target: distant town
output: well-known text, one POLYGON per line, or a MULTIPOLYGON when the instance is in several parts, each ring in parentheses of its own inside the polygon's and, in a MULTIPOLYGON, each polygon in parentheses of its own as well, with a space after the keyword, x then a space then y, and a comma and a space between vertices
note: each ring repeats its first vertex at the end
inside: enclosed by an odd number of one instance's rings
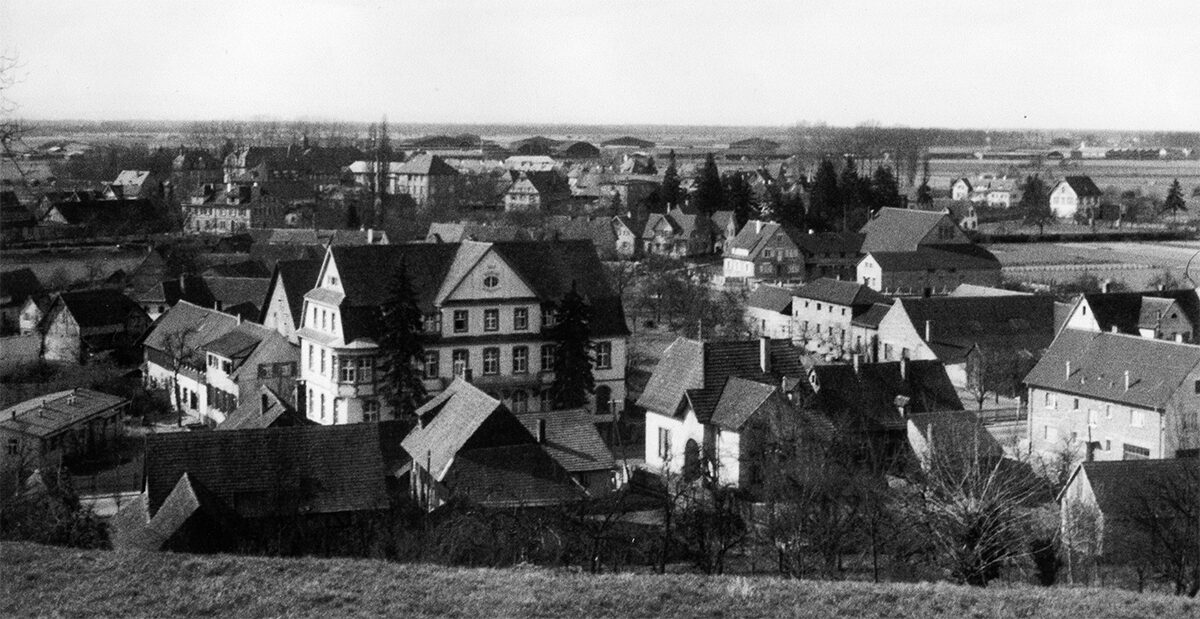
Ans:
POLYGON ((525 563, 587 572, 741 574, 810 579, 1095 586, 1196 596, 1200 587, 1200 254, 1200 133, 938 130, 865 126, 720 127, 416 126, 375 122, 5 123, 0 179, 0 538, 76 547, 175 553, 353 557, 499 568, 525 563))

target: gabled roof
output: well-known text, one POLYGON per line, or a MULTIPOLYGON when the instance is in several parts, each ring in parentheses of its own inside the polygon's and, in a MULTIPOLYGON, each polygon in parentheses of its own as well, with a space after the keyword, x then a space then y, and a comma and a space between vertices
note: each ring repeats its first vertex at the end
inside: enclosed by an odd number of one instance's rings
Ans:
POLYGON ((1067 328, 1060 333, 1025 379, 1029 386, 1145 408, 1161 409, 1176 390, 1192 387, 1182 382, 1200 363, 1200 346, 1170 342, 1122 334, 1084 331, 1067 328), (1125 372, 1129 372, 1129 389, 1125 388, 1125 372), (1068 362, 1070 366, 1070 376, 1066 375, 1068 362))
POLYGON ((791 316, 792 297, 796 293, 796 289, 762 284, 753 290, 749 295, 746 302, 746 306, 762 309, 791 316))
POLYGON ((868 252, 884 271, 898 272, 911 271, 945 270, 950 268, 976 270, 1001 270, 1001 263, 992 253, 981 245, 965 244, 924 245, 913 251, 874 251, 868 252))
POLYGON ((760 410, 770 397, 778 391, 778 386, 731 376, 723 387, 710 419, 711 423, 729 430, 739 430, 756 412, 760 410))
POLYGON ((435 155, 427 154, 418 154, 402 164, 398 171, 399 173, 413 175, 448 176, 454 176, 459 174, 457 170, 448 164, 441 158, 435 155))
POLYGON ((81 328, 90 328, 125 324, 131 314, 145 316, 145 313, 140 306, 120 291, 109 289, 95 289, 89 290, 59 293, 53 305, 63 303, 81 328))
MULTIPOLYGON (((321 260, 282 260, 277 263, 272 279, 268 286, 268 295, 272 292, 277 285, 282 285, 292 318, 293 324, 298 326, 301 322, 304 295, 310 290, 316 286, 321 266, 321 260)), ((263 315, 269 310, 268 304, 271 300, 267 298, 262 307, 263 315)))
POLYGON ((794 290, 794 296, 800 298, 826 302, 838 305, 849 306, 867 306, 879 303, 890 303, 889 299, 871 288, 858 282, 835 280, 827 278, 818 278, 794 290))
POLYGON ((297 411, 287 400, 265 385, 260 385, 257 393, 257 397, 242 399, 235 411, 227 416, 225 420, 216 426, 215 430, 223 431, 309 425, 315 424, 297 411))
POLYGON ((263 338, 258 334, 242 329, 240 324, 239 327, 204 345, 203 349, 207 352, 213 353, 234 360, 235 367, 239 367, 245 360, 261 342, 263 338))
POLYGON ((813 407, 829 416, 836 423, 865 423, 870 426, 887 428, 904 423, 897 406, 905 404, 907 413, 917 413, 962 410, 962 403, 941 362, 936 360, 909 360, 901 362, 860 363, 856 371, 854 364, 831 364, 814 366, 809 376, 815 393, 812 400, 813 407))
POLYGON ((1103 193, 1089 176, 1067 176, 1059 183, 1066 183, 1075 193, 1079 197, 1101 197, 1103 193))
POLYGON ((886 207, 881 209, 860 229, 866 236, 861 249, 862 252, 910 252, 916 250, 919 244, 923 240, 941 223, 949 219, 944 213, 886 207))
POLYGON ((249 303, 258 309, 265 303, 269 290, 270 279, 265 277, 261 278, 205 276, 204 281, 214 300, 221 302, 223 307, 231 308, 237 305, 249 303))
POLYGON ((797 350, 786 340, 767 340, 770 370, 764 373, 761 366, 760 351, 761 340, 729 341, 698 341, 679 337, 664 352, 637 404, 658 413, 674 414, 686 395, 701 422, 708 422, 728 378, 737 377, 773 385, 780 384, 782 377, 799 379, 804 373, 797 350))
POLYGON ((2 306, 6 307, 22 305, 28 297, 38 295, 43 292, 43 288, 35 273, 30 268, 22 268, 0 272, 0 298, 4 299, 2 306))
POLYGON ((544 423, 545 433, 541 445, 559 464, 572 473, 605 470, 611 470, 616 463, 611 452, 598 431, 596 424, 596 416, 587 410, 577 409, 539 413, 529 413, 517 415, 521 422, 530 433, 536 435, 540 421, 544 423))
POLYGON ((1054 298, 1043 295, 976 297, 940 297, 901 299, 897 301, 911 320, 916 333, 924 335, 927 322, 930 335, 929 344, 943 362, 957 361, 974 345, 986 348, 998 348, 1035 353, 1050 345, 1055 335, 1054 298))
POLYGON ((165 352, 171 352, 166 349, 178 345, 171 342, 172 338, 183 339, 187 347, 198 351, 206 344, 222 336, 236 328, 238 324, 237 318, 216 310, 197 306, 186 301, 180 301, 158 318, 144 340, 145 347, 165 352))
POLYGON ((1101 330, 1108 331, 1115 329, 1120 333, 1138 334, 1140 325, 1147 311, 1153 312, 1164 301, 1172 301, 1178 304, 1193 329, 1200 330, 1200 298, 1194 288, 1165 291, 1126 292, 1106 293, 1087 293, 1082 296, 1101 330))
POLYGON ((1106 520, 1123 520, 1148 517, 1152 512, 1160 517, 1179 517, 1177 502, 1190 493, 1194 496, 1200 480, 1200 458, 1184 458, 1082 462, 1072 476, 1072 482, 1077 481, 1080 470, 1084 473, 1094 495, 1097 507, 1106 520))
POLYGON ((397 489, 389 481, 407 460, 399 445, 407 427, 399 421, 371 423, 204 432, 155 434, 147 437, 145 463, 148 513, 155 515, 184 475, 240 516, 248 518, 388 509, 397 495, 397 489))
POLYGON ((891 302, 880 302, 872 305, 861 314, 853 316, 851 325, 872 329, 878 329, 880 323, 891 309, 891 302))
MULTIPOLYGON (((419 423, 402 441, 403 449, 436 479, 440 481, 447 471, 448 466, 484 425, 494 416, 502 423, 507 420, 519 426, 519 420, 497 400, 460 378, 456 378, 447 388, 416 411, 419 423)), ((518 436, 515 440, 500 440, 500 444, 533 443, 533 437, 526 432, 524 437, 518 436)))
POLYGON ((865 236, 861 233, 851 232, 806 232, 785 226, 784 230, 803 253, 811 255, 847 254, 852 257, 856 256, 861 250, 865 236))
POLYGON ((541 445, 530 443, 464 450, 459 453, 441 481, 456 496, 464 496, 476 503, 489 507, 531 507, 560 504, 583 499, 586 495, 583 489, 572 480, 569 474, 541 445))

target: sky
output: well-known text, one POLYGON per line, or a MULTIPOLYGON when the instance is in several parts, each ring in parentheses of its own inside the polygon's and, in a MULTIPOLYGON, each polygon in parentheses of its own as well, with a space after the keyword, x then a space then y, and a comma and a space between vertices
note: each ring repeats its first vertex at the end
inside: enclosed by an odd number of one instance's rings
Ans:
POLYGON ((951 127, 1200 130, 1200 0, 988 0, 873 0, 708 1, 640 0, 455 0, 451 1, 215 0, 0 0, 0 49, 19 58, 18 82, 3 94, 18 105, 17 115, 33 119, 199 120, 256 118, 374 121, 386 114, 391 122, 736 125, 786 126, 801 122, 951 127))

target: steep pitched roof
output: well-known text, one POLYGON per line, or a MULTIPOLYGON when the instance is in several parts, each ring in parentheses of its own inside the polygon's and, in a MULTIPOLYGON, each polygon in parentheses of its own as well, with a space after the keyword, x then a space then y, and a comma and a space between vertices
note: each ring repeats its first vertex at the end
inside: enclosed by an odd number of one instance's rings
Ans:
POLYGON ((131 314, 146 315, 141 307, 131 299, 121 292, 113 289, 95 289, 60 293, 55 302, 64 304, 81 328, 100 327, 114 325, 123 325, 131 314))
POLYGON ((920 242, 924 239, 948 217, 942 213, 886 207, 881 209, 860 229, 866 236, 861 249, 864 253, 869 252, 910 252, 916 250, 920 242))
POLYGON ((813 407, 827 415, 836 422, 865 423, 869 426, 891 428, 904 424, 897 406, 904 403, 907 413, 919 413, 962 410, 962 404, 941 362, 936 360, 908 361, 900 362, 860 363, 857 371, 853 364, 831 364, 814 366, 809 376, 811 388, 815 391, 812 401, 813 407))
POLYGON ((1090 176, 1067 176, 1062 181, 1069 185, 1078 197, 1101 197, 1103 193, 1094 182, 1090 176))
POLYGON ((302 415, 285 399, 265 385, 260 385, 256 398, 247 398, 240 401, 237 409, 214 429, 220 431, 269 428, 275 427, 310 425, 316 424, 302 415))
POLYGON ((521 422, 531 434, 537 434, 539 422, 544 424, 545 434, 541 446, 561 465, 570 472, 583 472, 603 470, 610 470, 614 467, 615 461, 611 452, 598 431, 596 424, 596 416, 586 410, 565 410, 546 413, 529 413, 517 415, 521 422))
POLYGON ((262 341, 262 335, 244 329, 240 326, 204 345, 204 350, 233 360, 235 367, 239 367, 262 341))
POLYGON ((877 303, 890 303, 889 299, 871 288, 858 282, 835 280, 827 278, 818 278, 794 290, 794 296, 802 298, 826 302, 846 306, 865 306, 877 303))
POLYGON ((550 505, 579 500, 585 497, 583 489, 573 482, 568 472, 540 445, 532 443, 466 450, 459 453, 441 481, 454 495, 467 497, 477 503, 491 507, 504 507, 517 506, 530 507, 550 505))
POLYGON ((862 313, 853 317, 852 322, 853 325, 871 329, 878 329, 880 323, 891 309, 891 302, 880 302, 872 305, 862 313))
POLYGON ((802 252, 808 255, 815 255, 846 254, 852 257, 857 255, 861 250, 865 237, 862 233, 850 232, 805 232, 798 229, 784 226, 784 230, 802 252))
POLYGON ((168 340, 177 334, 188 333, 185 343, 188 347, 198 351, 206 344, 222 336, 237 327, 238 321, 236 317, 211 309, 198 306, 186 301, 180 301, 158 318, 144 340, 144 347, 167 352, 168 340))
POLYGON ((886 271, 926 271, 930 269, 942 270, 952 268, 974 270, 1001 270, 1001 265, 998 259, 984 247, 972 244, 952 244, 948 245, 924 245, 912 251, 872 251, 868 254, 886 271))
POLYGON ((1139 325, 1148 309, 1152 312, 1158 300, 1168 300, 1177 303, 1194 329, 1200 330, 1200 297, 1194 289, 1179 289, 1181 290, 1135 292, 1097 293, 1085 293, 1083 297, 1100 329, 1104 331, 1110 331, 1115 328, 1121 333, 1138 334, 1139 325))
POLYGON ((427 154, 417 154, 400 166, 399 172, 403 174, 418 175, 443 176, 451 176, 458 175, 458 171, 447 163, 441 158, 435 155, 427 154))
POLYGON ((959 359, 973 346, 1037 352, 1050 345, 1055 336, 1054 298, 1042 295, 1023 296, 914 298, 897 300, 911 320, 916 332, 924 334, 928 322, 930 337, 929 343, 943 363, 959 359))
POLYGON ((1145 408, 1162 408, 1174 392, 1180 389, 1184 380, 1200 363, 1200 346, 1170 342, 1122 334, 1063 329, 1024 381, 1029 386, 1145 408), (1125 388, 1125 372, 1129 372, 1129 388, 1125 388), (1066 375, 1069 362, 1070 376, 1066 375))
MULTIPOLYGON (((448 466, 493 415, 502 420, 511 418, 512 422, 519 424, 515 417, 497 400, 460 378, 456 378, 444 391, 418 409, 416 413, 420 423, 402 440, 402 446, 407 453, 439 481, 446 474, 448 466)), ((534 439, 526 433, 525 439, 517 443, 531 443, 534 439)))
POLYGON ((388 481, 407 460, 398 446, 407 426, 399 421, 375 423, 149 435, 146 446, 145 471, 149 514, 155 514, 185 474, 242 517, 347 512, 389 508, 397 492, 388 481))
POLYGON ((731 376, 726 382, 715 405, 710 419, 711 423, 730 430, 739 430, 778 390, 778 386, 731 376))
POLYGON ((796 289, 763 284, 754 289, 749 295, 746 302, 747 306, 790 315, 793 294, 796 294, 796 289))
POLYGON ((1171 502, 1180 500, 1187 495, 1188 486, 1193 497, 1200 486, 1200 458, 1187 458, 1081 462, 1073 477, 1077 478, 1079 471, 1083 471, 1092 490, 1098 508, 1107 520, 1118 520, 1144 517, 1154 512, 1159 516, 1180 516, 1171 502))
MULTIPOLYGON (((282 284, 292 317, 294 325, 300 325, 304 295, 316 285, 320 270, 321 260, 285 260, 277 263, 272 279, 268 287, 269 295, 276 285, 282 284)), ((264 313, 268 310, 269 297, 263 304, 262 309, 264 313)))

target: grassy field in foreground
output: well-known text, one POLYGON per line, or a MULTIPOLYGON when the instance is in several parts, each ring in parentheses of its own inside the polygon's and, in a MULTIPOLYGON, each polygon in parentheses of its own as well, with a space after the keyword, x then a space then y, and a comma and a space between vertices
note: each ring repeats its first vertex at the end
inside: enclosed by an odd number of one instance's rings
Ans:
POLYGON ((771 578, 625 575, 594 576, 533 568, 502 570, 458 569, 363 560, 283 559, 89 551, 9 543, 0 544, 0 616, 314 616, 412 616, 731 617, 1160 617, 1200 616, 1200 601, 1098 589, 975 589, 944 584, 884 584, 791 581, 771 578))

